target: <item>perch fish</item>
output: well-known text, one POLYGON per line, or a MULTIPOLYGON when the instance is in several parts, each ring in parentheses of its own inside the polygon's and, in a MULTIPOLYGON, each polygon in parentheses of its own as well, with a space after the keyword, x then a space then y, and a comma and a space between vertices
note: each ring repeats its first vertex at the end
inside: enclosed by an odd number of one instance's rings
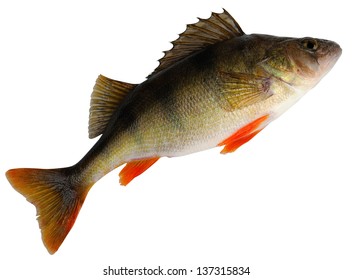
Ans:
POLYGON ((97 142, 80 161, 70 167, 54 169, 19 168, 7 171, 6 175, 13 188, 26 197, 28 201, 35 205, 43 242, 49 253, 54 254, 63 242, 73 225, 89 190, 103 176, 118 167, 125 164, 119 175, 121 184, 126 185, 157 162, 159 158, 182 156, 216 147, 222 147, 221 154, 230 153, 251 139, 272 121, 278 117, 319 82, 322 78, 334 65, 342 53, 340 46, 334 42, 310 37, 300 38, 281 37, 259 34, 247 35, 227 11, 213 13, 209 19, 201 19, 196 23, 188 25, 185 31, 173 43, 173 48, 165 53, 157 68, 141 84, 132 84, 111 79, 100 75, 97 79, 91 97, 89 120, 89 138, 100 137, 97 142))

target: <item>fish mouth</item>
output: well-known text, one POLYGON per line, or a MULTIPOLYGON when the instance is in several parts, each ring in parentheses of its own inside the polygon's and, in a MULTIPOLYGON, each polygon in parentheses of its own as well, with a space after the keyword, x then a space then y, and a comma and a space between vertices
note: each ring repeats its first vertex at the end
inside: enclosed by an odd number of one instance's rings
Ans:
POLYGON ((332 59, 336 61, 338 60, 342 53, 342 49, 339 44, 335 43, 337 42, 330 41, 331 43, 330 47, 330 51, 329 52, 332 59))
POLYGON ((326 45, 325 46, 319 54, 319 55, 317 60, 321 68, 321 72, 325 73, 325 74, 329 72, 335 64, 342 54, 342 49, 339 44, 335 43, 337 42, 332 41, 322 40, 324 41, 326 45))
POLYGON ((341 46, 336 43, 337 51, 337 57, 339 58, 341 56, 342 52, 342 48, 340 47, 341 46))
POLYGON ((335 50, 335 54, 332 56, 334 56, 335 62, 339 59, 342 54, 342 49, 336 42, 335 45, 336 43, 335 50))

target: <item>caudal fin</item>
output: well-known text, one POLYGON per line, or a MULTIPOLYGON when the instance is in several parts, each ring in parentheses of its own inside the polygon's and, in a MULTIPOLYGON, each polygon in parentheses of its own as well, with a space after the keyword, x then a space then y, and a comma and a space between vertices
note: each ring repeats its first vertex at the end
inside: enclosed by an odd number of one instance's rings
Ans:
POLYGON ((50 254, 55 253, 63 242, 73 225, 89 190, 90 186, 86 187, 77 185, 71 174, 71 168, 53 169, 36 169, 23 168, 19 169, 12 169, 6 172, 7 178, 16 191, 25 196, 28 201, 35 205, 37 212, 37 217, 41 231, 43 242, 50 254))

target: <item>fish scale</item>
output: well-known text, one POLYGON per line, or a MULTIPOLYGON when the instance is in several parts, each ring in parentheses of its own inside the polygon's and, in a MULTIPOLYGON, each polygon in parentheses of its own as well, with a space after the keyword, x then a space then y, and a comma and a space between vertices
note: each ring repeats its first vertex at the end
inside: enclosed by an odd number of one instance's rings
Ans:
POLYGON ((234 151, 251 139, 295 103, 308 91, 316 85, 333 66, 343 52, 336 42, 308 37, 304 38, 279 37, 260 34, 247 35, 225 9, 222 13, 213 13, 209 19, 200 19, 197 23, 188 25, 186 30, 173 43, 173 48, 165 52, 165 56, 159 60, 160 64, 141 84, 132 84, 111 79, 100 75, 96 81, 91 98, 89 117, 89 138, 101 137, 80 161, 70 167, 53 169, 20 168, 7 171, 6 175, 13 188, 25 196, 36 208, 43 242, 49 253, 54 254, 58 250, 72 227, 90 189, 99 179, 114 169, 125 164, 120 173, 120 184, 126 185, 153 165, 162 157, 176 157, 216 147, 222 147, 221 153, 226 154, 234 151))

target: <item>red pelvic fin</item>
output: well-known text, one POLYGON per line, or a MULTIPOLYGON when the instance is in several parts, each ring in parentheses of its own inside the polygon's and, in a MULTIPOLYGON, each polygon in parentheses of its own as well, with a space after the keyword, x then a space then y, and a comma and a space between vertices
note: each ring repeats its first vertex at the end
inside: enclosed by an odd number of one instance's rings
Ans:
POLYGON ((120 172, 119 174, 120 178, 120 184, 125 186, 133 180, 134 178, 138 176, 144 172, 156 162, 159 158, 160 157, 156 157, 154 158, 150 158, 138 160, 135 160, 127 163, 124 167, 120 172))
POLYGON ((217 145, 220 146, 224 146, 223 150, 220 152, 223 154, 233 152, 241 146, 250 140, 264 128, 258 129, 263 122, 268 119, 269 115, 265 115, 250 123, 238 130, 228 138, 217 145))

